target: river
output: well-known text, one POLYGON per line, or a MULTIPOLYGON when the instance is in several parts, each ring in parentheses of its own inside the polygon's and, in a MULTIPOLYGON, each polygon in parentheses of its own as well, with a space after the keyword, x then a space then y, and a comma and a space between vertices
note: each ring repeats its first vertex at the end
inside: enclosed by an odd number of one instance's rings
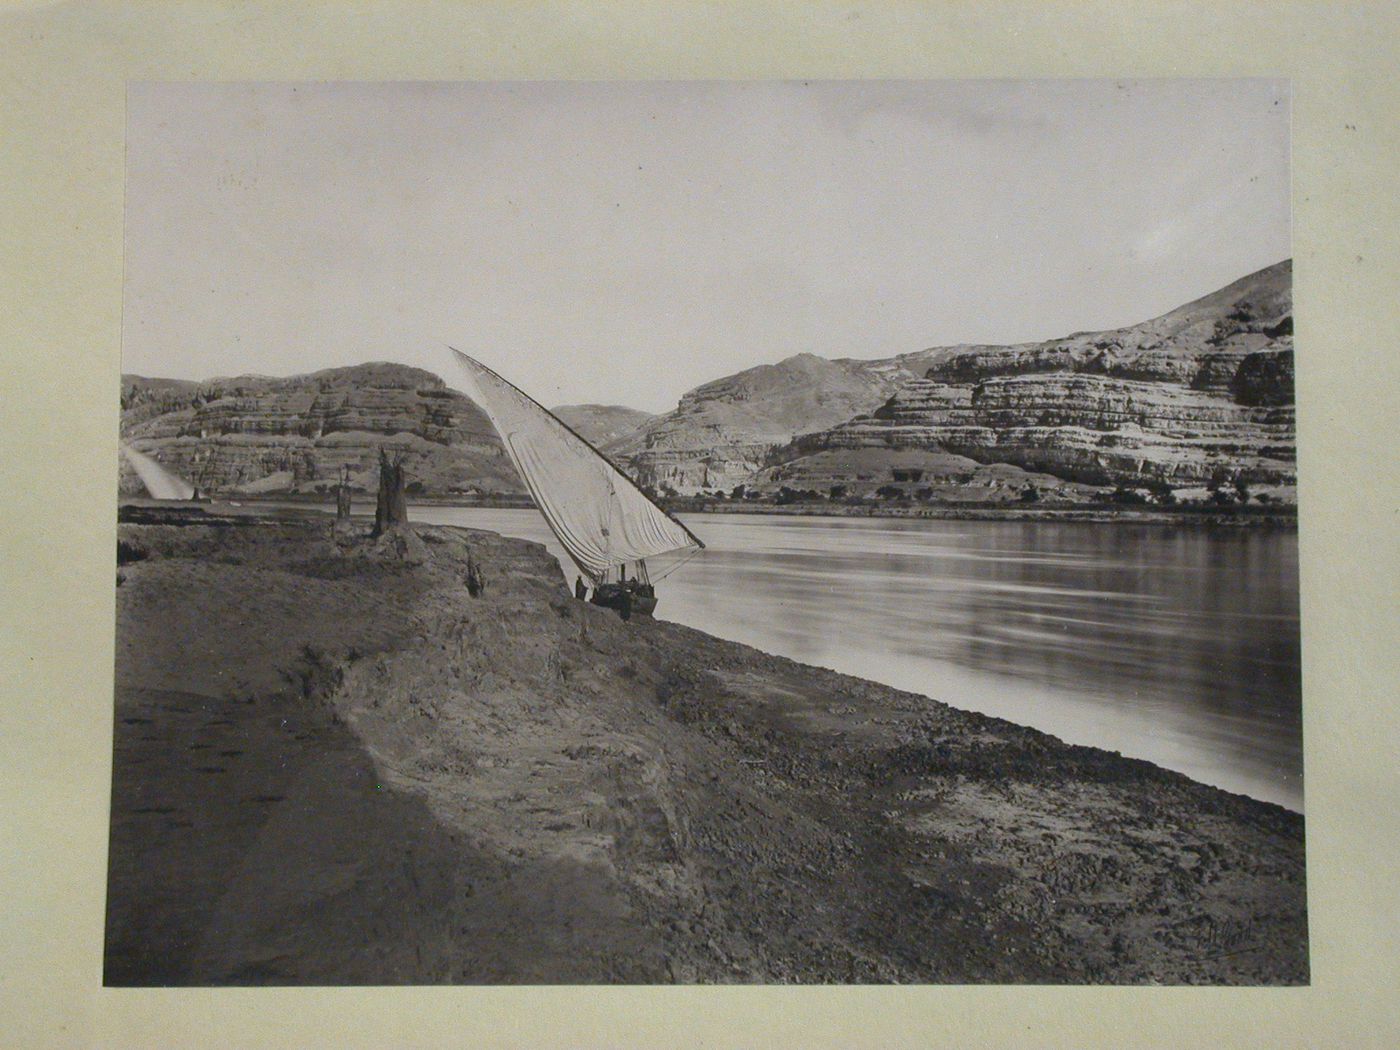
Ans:
MULTIPOLYGON (((1210 784, 1303 811, 1297 535, 1289 529, 1084 523, 964 521, 703 514, 684 517, 708 548, 658 584, 658 616, 810 664, 821 665, 1043 730, 1064 739, 1146 759, 1210 784)), ((537 511, 414 506, 413 520, 483 528, 543 543, 572 569, 537 511)))

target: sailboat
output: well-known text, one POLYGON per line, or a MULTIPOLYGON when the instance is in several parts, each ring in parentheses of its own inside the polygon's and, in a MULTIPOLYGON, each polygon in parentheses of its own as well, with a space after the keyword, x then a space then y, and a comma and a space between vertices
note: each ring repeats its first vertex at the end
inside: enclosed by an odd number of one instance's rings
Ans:
POLYGON ((160 500, 181 500, 190 501, 203 499, 197 487, 192 485, 148 456, 135 450, 125 442, 119 442, 121 451, 142 482, 151 497, 160 500))
POLYGON ((650 615, 658 602, 646 559, 680 554, 685 561, 705 546, 686 526, 662 508, 608 458, 540 404, 485 365, 451 347, 466 381, 465 392, 487 415, 500 436, 510 458, 549 527, 582 574, 593 586, 592 602, 617 609, 627 618, 633 611, 650 615))

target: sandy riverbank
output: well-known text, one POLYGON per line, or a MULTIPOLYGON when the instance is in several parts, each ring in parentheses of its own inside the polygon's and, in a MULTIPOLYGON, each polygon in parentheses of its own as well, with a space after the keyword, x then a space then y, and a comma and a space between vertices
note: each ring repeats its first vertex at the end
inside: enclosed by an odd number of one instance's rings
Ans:
POLYGON ((1302 817, 1153 767, 867 682, 791 662, 662 621, 632 620, 571 600, 543 547, 474 530, 426 526, 374 543, 361 522, 339 536, 325 519, 212 510, 131 509, 120 529, 113 823, 106 974, 109 984, 784 981, 1301 983, 1307 980, 1302 817), (486 594, 472 600, 463 582, 468 554, 486 573, 486 594))

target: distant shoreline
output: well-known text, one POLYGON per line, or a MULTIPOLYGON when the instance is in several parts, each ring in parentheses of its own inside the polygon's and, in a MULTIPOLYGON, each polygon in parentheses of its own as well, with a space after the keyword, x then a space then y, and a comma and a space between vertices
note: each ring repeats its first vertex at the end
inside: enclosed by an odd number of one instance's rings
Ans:
MULTIPOLYGON (((899 506, 872 503, 867 505, 804 503, 779 504, 769 501, 735 501, 679 498, 662 500, 660 504, 672 513, 687 514, 707 513, 825 517, 888 518, 933 520, 1113 523, 1297 528, 1297 507, 1292 505, 1235 507, 1193 506, 1170 507, 1103 504, 1048 506, 973 503, 899 506)), ((498 509, 535 509, 528 497, 493 496, 474 498, 419 497, 410 499, 410 506, 498 509)), ((334 500, 321 495, 292 494, 239 496, 234 502, 247 504, 294 503, 334 508, 334 500)), ((229 502, 222 495, 217 502, 229 502)))

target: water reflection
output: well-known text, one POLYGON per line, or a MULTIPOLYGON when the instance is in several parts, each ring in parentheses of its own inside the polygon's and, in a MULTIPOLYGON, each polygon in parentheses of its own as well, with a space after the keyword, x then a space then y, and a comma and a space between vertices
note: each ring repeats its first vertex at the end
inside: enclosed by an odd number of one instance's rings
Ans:
MULTIPOLYGON (((1302 809, 1302 765, 1296 533, 1278 530, 1027 522, 951 522, 699 514, 690 521, 710 548, 661 584, 659 615, 714 634, 1044 729, 1064 738, 1143 757, 1229 789, 1302 809)), ((536 512, 425 507, 414 509, 414 518, 487 528, 543 542, 563 556, 536 512)))

